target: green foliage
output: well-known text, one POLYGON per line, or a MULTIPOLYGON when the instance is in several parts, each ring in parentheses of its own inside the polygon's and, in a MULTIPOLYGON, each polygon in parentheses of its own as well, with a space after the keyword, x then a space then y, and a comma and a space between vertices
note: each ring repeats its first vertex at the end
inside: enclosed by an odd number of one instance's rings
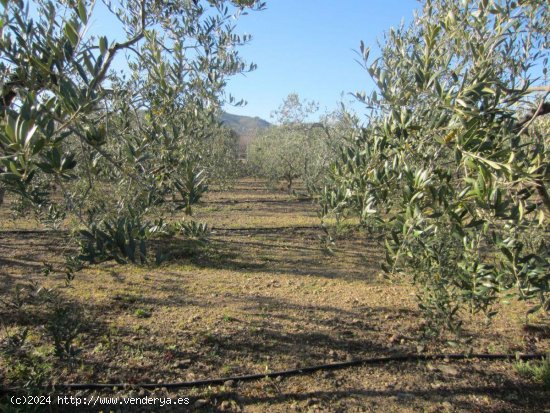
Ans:
POLYGON ((515 363, 514 367, 517 372, 522 376, 544 385, 546 388, 550 388, 550 356, 546 356, 542 361, 519 361, 515 363))
POLYGON ((15 356, 19 354, 23 354, 27 341, 29 331, 28 328, 15 328, 10 331, 6 330, 5 338, 1 344, 1 351, 4 356, 15 356))
POLYGON ((296 179, 301 179, 309 189, 319 184, 323 177, 329 163, 334 158, 337 139, 341 138, 337 131, 339 125, 328 116, 322 122, 308 123, 308 118, 317 111, 317 104, 313 102, 303 101, 297 94, 293 93, 287 97, 279 108, 274 114, 280 124, 260 132, 248 147, 247 160, 255 174, 267 179, 273 184, 281 180, 286 181, 288 190, 292 190, 292 186, 296 179))
POLYGON ((205 178, 226 179, 227 173, 217 175, 214 169, 231 163, 232 155, 221 156, 236 138, 217 122, 227 77, 254 69, 255 65, 245 65, 236 49, 250 39, 234 34, 234 21, 246 9, 262 9, 264 4, 255 1, 153 2, 142 0, 124 0, 110 9, 128 38, 114 41, 103 35, 91 36, 88 29, 95 13, 94 2, 85 0, 77 3, 54 0, 18 0, 1 3, 0 57, 0 184, 2 189, 18 196, 22 201, 21 206, 36 208, 38 217, 55 227, 62 225, 67 217, 79 230, 85 222, 88 230, 79 234, 84 238, 84 258, 93 261, 113 258, 121 262, 145 262, 142 244, 148 226, 126 216, 131 207, 137 216, 143 216, 153 203, 158 205, 170 197, 178 196, 188 214, 207 188, 205 178), (128 73, 112 73, 111 67, 114 60, 125 53, 128 60, 128 73))
POLYGON ((195 221, 187 221, 176 224, 177 230, 182 234, 186 236, 186 238, 202 242, 207 242, 210 234, 210 230, 207 224, 195 221))
POLYGON ((81 333, 85 323, 85 319, 82 311, 79 307, 71 303, 61 302, 57 298, 51 305, 45 327, 46 334, 53 340, 55 355, 61 358, 72 357, 76 354, 76 349, 74 346, 74 341, 81 333))
MULTIPOLYGON (((72 344, 75 337, 74 331, 79 330, 83 320, 81 312, 68 302, 63 301, 61 295, 52 290, 41 287, 35 283, 30 283, 22 285, 17 284, 9 299, 3 300, 3 304, 10 308, 18 323, 23 324, 28 322, 29 318, 36 318, 39 313, 41 317, 43 309, 47 318, 44 328, 44 338, 53 338, 55 354, 61 357, 74 355, 74 348, 72 344)), ((41 391, 40 387, 49 376, 52 366, 46 354, 36 344, 36 338, 41 335, 39 329, 35 329, 31 326, 21 327, 9 327, 2 323, 4 339, 0 343, 0 354, 6 362, 6 377, 9 381, 22 387, 27 394, 37 394, 41 391)))
POLYGON ((20 284, 16 284, 13 290, 8 299, 0 299, 0 301, 6 308, 10 308, 14 312, 18 314, 22 312, 24 305, 28 302, 29 298, 28 289, 26 286, 20 284))
POLYGON ((197 203, 208 188, 205 182, 204 170, 200 170, 195 162, 188 160, 184 160, 182 163, 182 176, 175 180, 174 184, 182 199, 183 204, 182 207, 187 215, 192 215, 192 205, 197 203))
POLYGON ((128 215, 110 219, 103 219, 98 223, 92 222, 89 228, 84 230, 80 230, 80 252, 79 259, 87 262, 94 263, 101 262, 113 259, 121 264, 125 264, 129 261, 133 263, 143 263, 147 262, 147 249, 146 240, 150 234, 150 224, 146 223, 142 223, 140 217, 128 215))
POLYGON ((333 236, 325 225, 324 224, 321 228, 323 232, 323 234, 319 236, 320 246, 322 251, 327 255, 333 255, 334 253, 335 242, 333 236))
POLYGON ((421 306, 436 331, 446 327, 459 332, 461 311, 467 310, 493 316, 492 304, 506 292, 528 301, 537 300, 531 310, 548 309, 550 288, 550 248, 546 234, 550 210, 548 152, 548 125, 541 116, 550 112, 546 99, 550 86, 539 84, 547 79, 549 9, 543 2, 427 0, 410 26, 389 30, 379 58, 370 62, 368 49, 361 45, 366 68, 378 89, 369 96, 357 95, 371 110, 370 123, 357 131, 355 140, 342 147, 340 158, 332 165, 326 189, 322 195, 323 213, 353 213, 368 229, 385 233, 387 254, 384 268, 388 273, 405 275, 418 285, 421 306))
POLYGON ((330 189, 325 186, 318 192, 320 209, 319 214, 321 218, 325 218, 331 215, 335 216, 338 224, 343 217, 344 219, 347 210, 346 206, 347 198, 345 191, 340 187, 335 187, 334 189, 330 189))
POLYGON ((238 321, 235 318, 227 314, 224 314, 222 318, 223 321, 226 322, 233 322, 238 321))
POLYGON ((177 250, 173 252, 175 256, 192 256, 197 252, 202 250, 208 246, 211 231, 207 224, 195 221, 182 221, 174 223, 173 227, 175 232, 183 237, 183 242, 177 242, 177 250))
POLYGON ((293 182, 301 176, 301 172, 305 157, 299 155, 303 153, 303 135, 291 130, 285 130, 274 126, 256 138, 248 147, 247 160, 250 165, 258 176, 265 178, 272 184, 276 184, 280 180, 285 180, 287 184, 287 188, 291 191, 293 182))
POLYGON ((7 359, 11 362, 7 371, 7 379, 16 383, 21 383, 26 390, 28 394, 40 394, 41 389, 40 386, 42 386, 48 378, 52 369, 52 365, 41 355, 30 353, 21 354, 17 357, 8 357, 7 359))
POLYGON ((204 169, 207 176, 207 181, 212 185, 216 185, 221 189, 227 189, 231 187, 239 176, 240 172, 239 157, 239 138, 237 133, 227 127, 223 126, 217 132, 213 133, 210 139, 206 140, 201 158, 204 169))
POLYGON ((152 314, 151 313, 149 310, 139 308, 141 309, 135 309, 134 315, 138 318, 150 318, 152 314))

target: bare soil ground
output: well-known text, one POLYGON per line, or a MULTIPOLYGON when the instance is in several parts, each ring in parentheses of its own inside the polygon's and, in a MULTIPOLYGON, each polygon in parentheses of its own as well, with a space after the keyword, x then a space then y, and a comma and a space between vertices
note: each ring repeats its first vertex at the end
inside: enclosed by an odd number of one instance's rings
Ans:
MULTIPOLYGON (((84 333, 74 342, 79 351, 73 360, 61 361, 50 355, 50 383, 119 382, 131 384, 129 388, 103 391, 59 392, 64 395, 156 396, 191 397, 189 410, 263 412, 371 412, 533 412, 550 411, 550 396, 543 387, 519 376, 511 362, 470 360, 461 362, 397 363, 324 372, 284 379, 270 379, 205 388, 148 391, 131 386, 143 382, 176 382, 275 371, 354 359, 410 353, 507 352, 550 352, 550 325, 547 315, 532 316, 529 327, 525 327, 525 303, 506 304, 488 328, 480 317, 467 320, 463 339, 449 342, 452 336, 426 342, 420 338, 422 319, 417 308, 414 289, 406 283, 392 283, 381 277, 379 263, 384 253, 374 237, 351 229, 337 242, 335 256, 326 255, 320 247, 319 218, 314 204, 293 199, 283 192, 268 192, 260 181, 245 180, 229 192, 211 192, 196 209, 195 219, 206 221, 214 230, 209 245, 191 257, 183 255, 160 266, 140 267, 107 263, 83 270, 67 288, 60 279, 39 275, 45 261, 60 264, 68 247, 65 231, 48 231, 30 219, 11 219, 8 205, 0 206, 0 298, 9 303, 15 285, 32 279, 61 289, 61 293, 83 309, 87 322, 84 333)), ((18 318, 7 304, 0 305, 0 341, 13 326, 29 325, 34 332, 28 339, 48 356, 53 348, 40 332, 46 320, 42 314, 18 318)), ((120 411, 186 411, 180 407, 134 408, 120 411)), ((12 385, 5 376, 5 360, 0 360, 0 385, 12 385)), ((53 411, 87 411, 81 407, 76 410, 57 408, 53 411)), ((177 257, 177 244, 171 247, 177 257)))

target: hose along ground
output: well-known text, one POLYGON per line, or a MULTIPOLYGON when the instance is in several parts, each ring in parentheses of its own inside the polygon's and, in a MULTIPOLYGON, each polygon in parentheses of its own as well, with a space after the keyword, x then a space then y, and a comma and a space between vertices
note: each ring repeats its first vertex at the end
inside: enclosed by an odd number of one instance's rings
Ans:
MULTIPOLYGON (((527 360, 542 359, 546 356, 542 354, 435 354, 430 355, 414 354, 412 355, 402 355, 354 360, 350 361, 330 364, 319 365, 275 372, 218 378, 184 382, 128 384, 124 383, 69 383, 44 386, 44 388, 52 389, 77 390, 88 390, 110 388, 141 388, 145 389, 166 388, 166 389, 200 387, 202 386, 221 385, 228 381, 240 382, 260 380, 267 378, 299 376, 325 370, 337 370, 357 366, 383 364, 390 362, 406 362, 440 360, 448 360, 450 361, 475 359, 486 360, 527 360)), ((13 391, 17 389, 5 389, 8 391, 13 391)))

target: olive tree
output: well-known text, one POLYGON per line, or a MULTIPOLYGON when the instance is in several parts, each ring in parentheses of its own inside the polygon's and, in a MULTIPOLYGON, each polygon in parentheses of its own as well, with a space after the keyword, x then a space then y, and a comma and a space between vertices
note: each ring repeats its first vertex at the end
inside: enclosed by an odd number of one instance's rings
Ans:
POLYGON ((369 96, 357 95, 370 110, 370 123, 357 132, 356 143, 343 149, 339 160, 332 167, 331 179, 325 190, 326 198, 339 199, 331 212, 346 210, 356 214, 364 225, 386 234, 386 256, 385 271, 410 277, 419 288, 420 304, 435 331, 444 326, 459 332, 461 313, 466 310, 494 315, 494 303, 501 297, 511 294, 533 303, 529 312, 549 308, 550 252, 547 233, 550 208, 548 123, 543 116, 550 113, 550 87, 547 76, 550 20, 548 3, 543 1, 479 0, 427 0, 410 25, 392 29, 386 34, 379 58, 369 59, 370 50, 361 44, 366 69, 377 87, 369 96))
POLYGON ((340 136, 336 131, 336 114, 328 115, 323 118, 321 122, 312 122, 307 119, 318 110, 316 103, 303 100, 295 93, 291 93, 272 115, 277 120, 278 124, 260 133, 251 143, 248 148, 248 161, 258 175, 272 182, 285 180, 289 192, 296 179, 301 179, 309 189, 320 182, 329 163, 334 157, 340 136))
POLYGON ((288 191, 292 190, 292 186, 296 179, 302 177, 303 173, 303 168, 306 161, 306 154, 304 150, 304 135, 298 131, 278 126, 274 126, 258 135, 248 146, 247 160, 250 165, 257 175, 268 180, 272 184, 282 180, 286 182, 288 191))
POLYGON ((85 0, 3 0, 0 24, 0 187, 53 214, 76 213, 79 223, 89 227, 83 232, 86 258, 95 257, 128 259, 139 262, 144 259, 144 240, 150 231, 150 224, 141 224, 141 218, 153 206, 163 202, 167 195, 176 194, 187 212, 206 188, 201 177, 204 167, 191 142, 207 140, 220 129, 217 117, 227 76, 253 69, 254 65, 246 66, 239 56, 237 46, 249 40, 234 34, 234 20, 246 8, 261 9, 263 4, 253 1, 173 1, 125 0, 104 3, 126 34, 126 38, 114 41, 106 35, 89 36, 89 26, 95 15, 96 2, 85 0), (114 59, 127 58, 128 70, 121 74, 111 71, 114 59), (62 193, 63 202, 57 201, 56 193, 62 193))

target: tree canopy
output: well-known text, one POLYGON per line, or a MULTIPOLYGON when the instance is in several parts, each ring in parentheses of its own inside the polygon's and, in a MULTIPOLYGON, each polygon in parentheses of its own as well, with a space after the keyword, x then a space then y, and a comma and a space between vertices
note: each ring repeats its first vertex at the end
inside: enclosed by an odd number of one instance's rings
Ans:
POLYGON ((359 132, 355 143, 343 149, 341 159, 334 164, 325 197, 342 199, 331 211, 347 210, 357 214, 366 227, 383 232, 386 236, 387 258, 385 268, 388 273, 410 276, 418 285, 421 306, 434 325, 459 329, 461 311, 466 308, 492 315, 491 303, 514 288, 520 299, 538 298, 539 304, 530 311, 549 307, 550 251, 546 234, 550 209, 549 186, 548 123, 542 116, 550 112, 550 104, 546 101, 550 88, 547 77, 550 21, 548 3, 540 1, 467 1, 427 0, 410 25, 392 29, 385 36, 379 59, 370 60, 370 50, 361 44, 365 68, 378 88, 368 96, 358 95, 370 112, 370 123, 359 132))
MULTIPOLYGON (((130 220, 139 228, 138 219, 153 206, 163 202, 168 195, 174 195, 188 212, 206 188, 204 168, 219 160, 219 137, 235 138, 217 122, 219 107, 225 99, 224 88, 228 76, 255 69, 254 64, 246 65, 239 56, 238 47, 249 40, 249 36, 241 37, 235 34, 235 20, 246 9, 262 9, 264 4, 253 1, 188 1, 162 2, 143 0, 125 0, 103 3, 126 34, 126 39, 113 41, 106 35, 92 36, 87 33, 97 7, 94 1, 20 0, 2 1, 0 36, 0 123, 0 179, 4 188, 45 213, 47 218, 63 218, 67 212, 76 213, 80 223, 94 229, 103 218, 107 219, 98 230, 105 232, 117 222, 129 233, 143 237, 143 230, 129 230, 130 220), (111 70, 114 59, 122 55, 127 57, 127 70, 119 74, 111 70), (60 190, 62 198, 51 196, 60 190)), ((86 233, 89 238, 101 233, 91 230, 86 233)), ((103 248, 104 242, 98 240, 98 248, 103 248)))

